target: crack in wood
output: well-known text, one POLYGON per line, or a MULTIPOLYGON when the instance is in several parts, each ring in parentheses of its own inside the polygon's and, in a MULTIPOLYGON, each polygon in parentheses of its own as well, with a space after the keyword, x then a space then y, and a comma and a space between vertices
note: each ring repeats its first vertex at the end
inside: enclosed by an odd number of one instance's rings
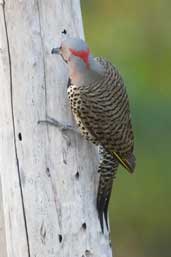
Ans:
POLYGON ((3 13, 5 30, 7 43, 8 58, 9 64, 10 86, 11 104, 12 121, 13 131, 14 146, 16 161, 18 175, 20 192, 21 197, 21 201, 23 214, 25 228, 26 238, 27 245, 28 257, 31 257, 30 252, 30 248, 28 230, 27 225, 26 212, 24 203, 24 199, 22 187, 21 176, 20 172, 18 155, 16 139, 16 138, 15 119, 13 101, 13 86, 12 69, 11 56, 9 38, 7 24, 6 14, 5 7, 5 3, 3 0, 3 13))
POLYGON ((60 33, 65 34, 67 34, 67 30, 65 29, 60 33))
POLYGON ((85 256, 88 257, 93 256, 92 252, 89 250, 85 250, 85 256))
POLYGON ((45 245, 46 241, 46 232, 47 234, 45 226, 44 221, 43 221, 41 225, 40 231, 40 235, 42 243, 45 245))
POLYGON ((60 234, 58 236, 60 244, 62 241, 62 235, 60 234))
POLYGON ((18 137, 19 141, 22 141, 22 135, 20 131, 18 134, 18 137))
POLYGON ((82 227, 85 231, 87 227, 87 226, 85 222, 82 224, 82 227))
POLYGON ((52 177, 50 175, 50 180, 52 188, 53 196, 54 196, 54 200, 56 212, 58 223, 60 230, 61 232, 62 223, 62 219, 61 210, 60 206, 57 205, 59 205, 57 199, 57 193, 56 188, 53 181, 52 177))
POLYGON ((47 167, 46 169, 46 173, 48 177, 51 177, 50 169, 47 167))
MULTIPOLYGON (((43 59, 42 57, 43 65, 44 80, 45 94, 45 112, 46 118, 48 118, 47 109, 47 94, 46 71, 45 53, 45 48, 43 38, 42 28, 40 14, 40 7, 39 0, 36 1, 37 5, 38 16, 39 22, 40 32, 40 36, 42 51, 43 59)), ((53 183, 50 173, 49 176, 51 180, 52 189, 54 196, 54 200, 55 204, 56 212, 58 219, 58 224, 61 229, 61 212, 59 207, 58 209, 56 198, 57 194, 55 186, 53 183)), ((47 125, 47 136, 49 136, 49 130, 47 125)), ((47 164, 47 154, 46 156, 46 166, 47 164)))
POLYGON ((79 179, 80 175, 78 171, 77 171, 75 175, 76 179, 79 179))
POLYGON ((42 28, 41 24, 40 11, 39 1, 37 0, 37 4, 38 16, 39 21, 40 33, 40 37, 42 49, 42 53, 43 57, 42 59, 43 63, 43 70, 44 78, 45 94, 45 111, 46 119, 48 115, 47 114, 47 86, 46 79, 47 81, 46 76, 46 70, 45 55, 45 49, 43 39, 42 28))

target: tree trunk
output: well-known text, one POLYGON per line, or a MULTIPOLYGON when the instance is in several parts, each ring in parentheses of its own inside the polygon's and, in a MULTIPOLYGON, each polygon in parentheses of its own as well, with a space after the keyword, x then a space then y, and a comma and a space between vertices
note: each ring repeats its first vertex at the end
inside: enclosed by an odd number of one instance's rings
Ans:
POLYGON ((68 35, 83 37, 82 21, 79 0, 9 0, 4 2, 0 0, 0 172, 2 188, 2 198, 0 205, 1 214, 0 223, 0 238, 0 244, 4 249, 0 248, 0 256, 7 257, 108 257, 112 256, 108 232, 102 234, 96 210, 96 194, 98 181, 97 166, 97 150, 78 135, 70 132, 65 135, 54 127, 43 125, 38 125, 37 121, 43 119, 48 115, 64 123, 73 124, 72 116, 66 94, 68 75, 66 67, 60 57, 50 56, 51 48, 58 45, 68 35))

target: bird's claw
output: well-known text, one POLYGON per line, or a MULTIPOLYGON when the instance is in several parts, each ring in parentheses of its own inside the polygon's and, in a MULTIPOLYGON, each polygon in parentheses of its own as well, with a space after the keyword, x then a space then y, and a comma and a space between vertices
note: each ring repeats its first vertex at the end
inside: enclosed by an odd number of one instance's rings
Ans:
MULTIPOLYGON (((64 133, 68 131, 69 130, 71 130, 72 126, 68 125, 65 125, 60 122, 57 120, 51 117, 47 116, 47 119, 45 120, 40 120, 39 119, 38 124, 46 124, 51 125, 57 127, 61 132, 65 132, 64 133)), ((70 139, 69 138, 66 134, 63 135, 63 136, 67 142, 68 147, 71 143, 70 139)))
POLYGON ((47 116, 47 119, 45 120, 40 120, 39 119, 38 124, 46 124, 51 125, 56 127, 62 131, 74 130, 74 128, 70 125, 66 125, 51 117, 47 116))

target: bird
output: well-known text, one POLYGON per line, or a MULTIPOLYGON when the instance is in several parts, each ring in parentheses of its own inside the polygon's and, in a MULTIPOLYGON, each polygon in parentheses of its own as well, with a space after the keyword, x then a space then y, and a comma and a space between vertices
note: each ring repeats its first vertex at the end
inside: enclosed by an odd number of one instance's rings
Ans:
POLYGON ((80 38, 69 37, 61 43, 60 47, 54 48, 52 49, 51 53, 60 55, 68 66, 69 77, 68 81, 67 92, 69 101, 74 118, 82 136, 86 138, 90 142, 98 146, 100 157, 98 171, 100 175, 97 193, 97 199, 96 203, 98 215, 102 232, 104 232, 104 219, 106 224, 107 229, 109 229, 108 220, 108 208, 112 190, 113 182, 119 165, 121 165, 132 174, 135 169, 136 163, 134 152, 134 135, 131 120, 130 106, 127 91, 122 77, 118 69, 109 61, 102 57, 94 57, 91 52, 86 42, 80 38))

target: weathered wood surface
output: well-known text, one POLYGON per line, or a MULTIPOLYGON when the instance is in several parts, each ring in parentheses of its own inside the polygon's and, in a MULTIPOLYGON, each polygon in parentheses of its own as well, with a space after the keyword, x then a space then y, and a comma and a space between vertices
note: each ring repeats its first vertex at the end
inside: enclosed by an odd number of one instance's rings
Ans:
POLYGON ((2 225, 6 230, 0 230, 1 241, 7 239, 3 241, 5 255, 0 248, 0 256, 5 257, 78 257, 86 256, 103 257, 112 256, 107 231, 104 236, 101 232, 95 205, 98 175, 96 174, 97 162, 97 153, 95 148, 78 135, 68 132, 67 139, 57 128, 37 125, 37 121, 45 118, 47 114, 65 123, 73 123, 72 117, 67 99, 66 90, 68 77, 66 67, 62 60, 58 57, 51 56, 50 52, 52 47, 57 46, 66 35, 61 32, 65 29, 68 35, 83 36, 82 20, 79 0, 11 0, 4 3, 0 0, 0 173, 2 185, 2 200, 0 207, 3 206, 2 225))
POLYGON ((6 244, 5 229, 4 222, 4 218, 3 214, 4 216, 3 208, 2 195, 1 180, 0 181, 0 257, 7 257, 7 254, 6 249, 7 251, 6 244))

